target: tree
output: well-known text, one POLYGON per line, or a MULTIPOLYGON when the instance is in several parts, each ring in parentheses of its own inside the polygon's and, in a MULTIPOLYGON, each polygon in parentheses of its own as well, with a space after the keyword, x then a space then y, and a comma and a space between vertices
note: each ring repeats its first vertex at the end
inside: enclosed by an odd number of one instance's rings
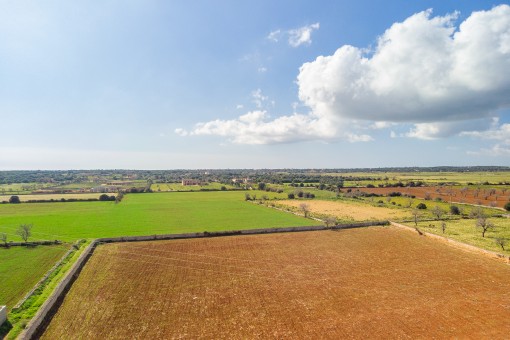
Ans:
POLYGON ((99 196, 99 201, 109 201, 110 199, 110 198, 107 194, 103 194, 99 196))
POLYGON ((501 238, 498 238, 494 239, 494 242, 501 247, 504 252, 505 248, 505 246, 507 241, 505 239, 501 238))
POLYGON ((259 183, 258 184, 258 190, 263 190, 261 191, 265 190, 266 186, 266 183, 262 182, 261 182, 259 183))
POLYGON ((450 213, 453 215, 460 215, 460 210, 457 206, 453 205, 451 205, 450 208, 450 213))
POLYGON ((504 208, 506 211, 510 211, 510 202, 507 202, 504 206, 504 208))
POLYGON ((9 200, 9 203, 16 204, 22 203, 21 202, 19 196, 11 196, 9 200))
POLYGON ((295 194, 294 193, 290 193, 286 196, 288 196, 288 199, 295 199, 295 194))
POLYGON ((420 203, 415 207, 418 209, 422 210, 427 209, 427 207, 424 203, 420 203))
POLYGON ((5 247, 7 247, 7 234, 5 233, 0 233, 0 239, 4 244, 5 247))
POLYGON ((18 228, 16 232, 16 234, 20 236, 26 243, 31 235, 32 224, 21 224, 18 228))
POLYGON ((307 218, 310 211, 309 205, 305 203, 301 203, 299 207, 300 209, 303 213, 305 218, 307 218))
POLYGON ((444 213, 444 212, 440 207, 436 205, 431 211, 432 213, 436 218, 436 220, 440 220, 444 213))
POLYGON ((415 226, 417 226, 417 221, 418 223, 419 218, 421 215, 420 210, 419 212, 418 208, 414 208, 416 209, 413 209, 411 213, 412 213, 414 224, 415 222, 415 226))
POLYGON ((446 229, 446 223, 443 221, 441 224, 442 233, 444 234, 446 229))
POLYGON ((482 229, 482 235, 483 239, 485 237, 485 233, 490 229, 496 228, 495 227, 495 225, 486 218, 488 217, 482 216, 480 218, 479 216, 476 222, 476 227, 482 229))
POLYGON ((324 224, 325 222, 326 227, 335 226, 337 223, 337 218, 333 216, 329 216, 324 219, 324 224))

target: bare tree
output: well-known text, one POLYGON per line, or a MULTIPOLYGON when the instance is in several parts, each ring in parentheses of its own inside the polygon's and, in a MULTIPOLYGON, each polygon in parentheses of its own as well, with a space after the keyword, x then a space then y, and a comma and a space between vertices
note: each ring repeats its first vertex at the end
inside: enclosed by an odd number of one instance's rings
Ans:
POLYGON ((418 222, 420 215, 421 217, 421 213, 417 208, 413 209, 411 213, 413 217, 413 220, 415 224, 415 226, 417 226, 417 222, 418 222))
POLYGON ((414 199, 410 198, 407 200, 406 207, 409 208, 411 207, 413 203, 413 200, 414 199))
POLYGON ((305 203, 301 203, 299 207, 299 208, 303 213, 305 218, 307 218, 309 213, 310 213, 310 209, 309 205, 305 203))
POLYGON ((486 218, 488 217, 482 216, 478 218, 476 222, 476 227, 482 229, 482 237, 485 237, 485 233, 490 229, 496 228, 495 227, 495 225, 486 218))
POLYGON ((501 247, 503 251, 506 249, 504 248, 507 242, 506 239, 502 238, 497 238, 493 240, 495 241, 494 242, 501 247))
POLYGON ((18 228, 16 232, 16 234, 20 236, 26 243, 31 235, 32 224, 21 224, 18 228))
POLYGON ((440 220, 444 214, 445 212, 437 205, 431 210, 432 214, 436 217, 436 220, 440 220))
POLYGON ((482 217, 486 218, 485 214, 484 213, 482 208, 480 207, 473 207, 471 211, 470 212, 469 216, 472 218, 478 218, 482 217))
POLYGON ((337 223, 337 218, 334 216, 329 216, 324 219, 324 224, 325 222, 326 227, 335 226, 337 223))
POLYGON ((7 247, 7 234, 5 233, 0 233, 0 239, 4 244, 5 247, 7 247))

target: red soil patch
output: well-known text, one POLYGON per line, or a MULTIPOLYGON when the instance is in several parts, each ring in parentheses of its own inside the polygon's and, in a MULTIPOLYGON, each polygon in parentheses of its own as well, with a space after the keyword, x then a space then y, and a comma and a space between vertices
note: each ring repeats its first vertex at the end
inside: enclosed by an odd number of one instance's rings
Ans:
POLYGON ((403 194, 412 195, 422 199, 429 197, 431 199, 441 198, 444 202, 449 202, 474 204, 497 207, 503 208, 506 203, 510 201, 510 190, 502 189, 477 189, 473 188, 465 189, 462 187, 445 187, 435 186, 433 187, 399 187, 377 188, 359 188, 360 191, 364 192, 385 195, 392 192, 400 192, 403 194))
POLYGON ((373 227, 360 229, 150 242, 109 244, 98 248, 71 289, 43 337, 50 339, 65 338, 288 338, 294 339, 337 338, 507 338, 510 333, 510 266, 478 255, 461 251, 430 239, 390 227, 373 227))

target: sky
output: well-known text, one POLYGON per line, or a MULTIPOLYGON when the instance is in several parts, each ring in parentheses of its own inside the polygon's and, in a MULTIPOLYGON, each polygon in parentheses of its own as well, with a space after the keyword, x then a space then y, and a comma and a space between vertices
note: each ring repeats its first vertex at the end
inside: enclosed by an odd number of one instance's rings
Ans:
POLYGON ((510 165, 510 2, 440 0, 274 1, 206 0, 186 1, 117 0, 63 1, 0 1, 0 170, 52 169, 358 168, 362 167, 510 165))

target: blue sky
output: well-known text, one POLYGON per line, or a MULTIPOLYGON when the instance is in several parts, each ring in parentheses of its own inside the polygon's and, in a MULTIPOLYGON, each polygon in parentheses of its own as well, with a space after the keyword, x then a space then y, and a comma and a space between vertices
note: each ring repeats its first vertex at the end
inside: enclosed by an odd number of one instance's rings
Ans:
POLYGON ((1 124, 0 169, 86 169, 109 168, 150 169, 199 168, 324 168, 457 165, 510 165, 510 2, 466 1, 263 1, 0 1, 0 120, 1 124))

